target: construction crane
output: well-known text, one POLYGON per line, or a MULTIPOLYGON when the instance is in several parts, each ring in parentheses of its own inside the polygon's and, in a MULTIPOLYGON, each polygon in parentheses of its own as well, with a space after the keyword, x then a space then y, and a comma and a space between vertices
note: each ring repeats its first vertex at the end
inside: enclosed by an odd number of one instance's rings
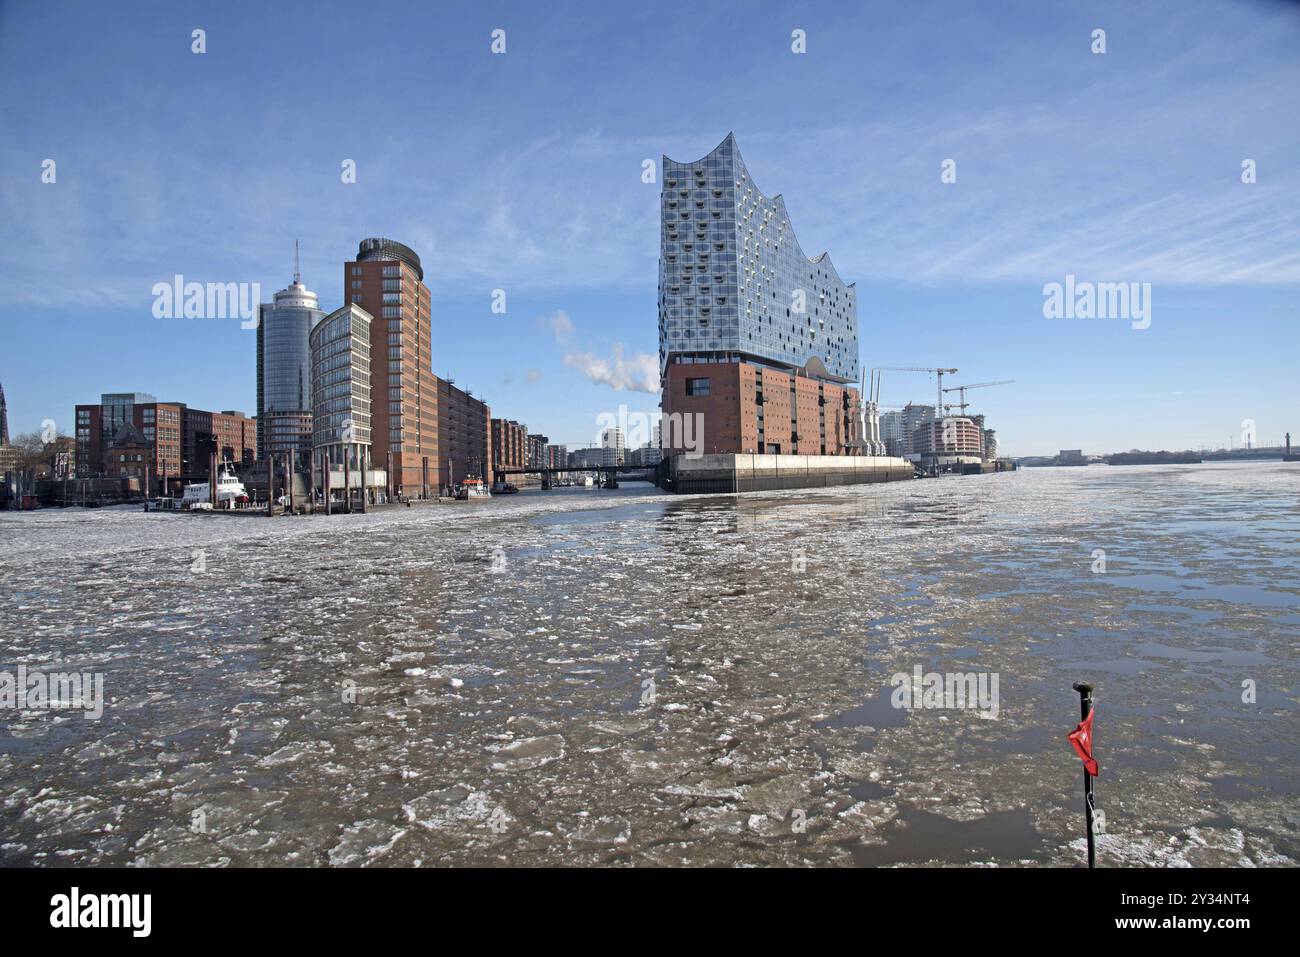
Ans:
POLYGON ((998 380, 1000 381, 985 382, 955 386, 940 390, 942 393, 956 391, 960 392, 960 402, 955 404, 943 404, 944 411, 957 406, 960 410, 960 414, 964 416, 968 405, 965 396, 966 390, 1010 384, 1016 380, 998 380))
POLYGON ((922 372, 936 374, 938 387, 935 413, 937 417, 942 415, 942 395, 944 391, 942 384, 944 374, 955 374, 959 369, 953 368, 893 367, 882 367, 874 370, 878 372, 889 371, 922 372))

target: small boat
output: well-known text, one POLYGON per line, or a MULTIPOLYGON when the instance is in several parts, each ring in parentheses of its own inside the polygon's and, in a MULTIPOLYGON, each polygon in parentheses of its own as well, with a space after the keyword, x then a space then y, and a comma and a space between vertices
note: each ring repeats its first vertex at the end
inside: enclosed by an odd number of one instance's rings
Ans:
POLYGON ((491 493, 481 479, 467 477, 457 490, 456 500, 467 500, 491 497, 491 493))
MULTIPOLYGON (((217 482, 217 507, 232 509, 238 501, 246 500, 247 496, 244 484, 235 476, 228 463, 223 463, 217 482)), ((212 507, 209 482, 186 484, 180 503, 181 509, 200 510, 212 507)))

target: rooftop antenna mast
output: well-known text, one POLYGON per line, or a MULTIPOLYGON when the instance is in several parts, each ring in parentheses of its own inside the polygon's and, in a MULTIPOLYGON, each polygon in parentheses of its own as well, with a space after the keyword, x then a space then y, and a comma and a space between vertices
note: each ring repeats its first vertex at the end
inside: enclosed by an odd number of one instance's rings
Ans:
POLYGON ((295 285, 300 284, 299 241, 295 239, 294 281, 295 285))

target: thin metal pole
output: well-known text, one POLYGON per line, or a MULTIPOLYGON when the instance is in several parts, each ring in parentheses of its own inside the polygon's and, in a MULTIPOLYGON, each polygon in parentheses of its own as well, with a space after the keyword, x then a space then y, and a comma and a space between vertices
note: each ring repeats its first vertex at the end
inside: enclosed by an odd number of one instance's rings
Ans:
MULTIPOLYGON (((1095 867, 1095 851, 1093 805, 1094 804, 1092 775, 1088 771, 1085 764, 1084 771, 1085 810, 1087 839, 1088 865, 1090 869, 1095 867)), ((1092 686, 1085 683, 1074 683, 1073 688, 1080 694, 1081 720, 1085 720, 1092 709, 1092 686)), ((1089 743, 1091 751, 1091 740, 1089 743)))

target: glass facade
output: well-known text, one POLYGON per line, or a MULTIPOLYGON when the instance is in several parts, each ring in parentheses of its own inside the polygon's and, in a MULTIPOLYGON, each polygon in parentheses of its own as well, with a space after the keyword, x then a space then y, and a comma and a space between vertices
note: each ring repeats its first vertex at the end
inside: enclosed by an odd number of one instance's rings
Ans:
POLYGON ((334 465, 342 464, 345 455, 356 466, 359 447, 371 446, 371 316, 359 306, 351 304, 337 310, 319 322, 311 335, 313 433, 312 444, 316 452, 328 454, 334 465))
POLYGON ((815 357, 832 377, 855 382, 859 376, 856 295, 854 285, 844 285, 826 253, 808 260, 796 239, 781 196, 768 198, 751 180, 731 133, 703 159, 681 164, 663 156, 661 200, 661 249, 659 283, 659 328, 661 373, 674 358, 718 361, 756 359, 791 368, 803 368, 815 357))
POLYGON ((296 280, 293 284, 275 294, 273 303, 260 305, 257 332, 257 380, 258 394, 257 423, 259 456, 291 450, 309 451, 311 446, 312 407, 310 334, 323 315, 316 295, 296 280))
POLYGON ((153 395, 144 393, 107 393, 101 395, 102 416, 101 421, 101 441, 105 447, 110 442, 122 426, 134 424, 136 406, 151 405, 157 401, 153 395))

